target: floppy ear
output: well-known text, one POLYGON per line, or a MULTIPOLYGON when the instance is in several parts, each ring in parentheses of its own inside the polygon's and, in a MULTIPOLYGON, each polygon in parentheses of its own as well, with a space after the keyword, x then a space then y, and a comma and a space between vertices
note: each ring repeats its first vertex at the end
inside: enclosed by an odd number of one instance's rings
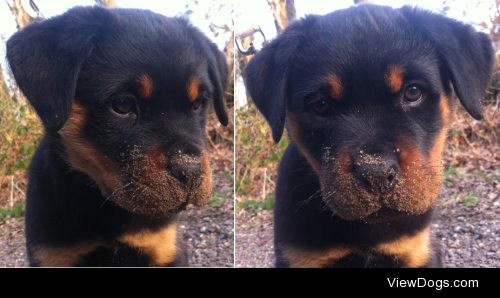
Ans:
POLYGON ((92 47, 91 41, 99 30, 99 20, 109 18, 109 13, 106 9, 98 7, 78 7, 70 10, 63 15, 29 25, 16 33, 7 42, 7 57, 11 70, 18 85, 38 114, 48 132, 56 132, 63 126, 69 115, 75 93, 78 76, 83 63, 92 47))
POLYGON ((491 41, 485 33, 476 32, 472 26, 420 9, 406 6, 400 9, 406 17, 415 28, 420 31, 434 44, 440 59, 451 80, 456 94, 462 104, 472 117, 479 120, 483 118, 482 99, 484 95, 491 78, 494 62, 494 52, 491 41))
POLYGON ((228 116, 226 107, 225 102, 225 98, 224 94, 226 89, 227 89, 229 77, 228 64, 225 55, 217 48, 215 44, 210 43, 210 47, 214 55, 209 67, 209 75, 211 80, 214 84, 215 91, 214 98, 214 109, 217 116, 220 122, 223 126, 227 126, 228 122, 228 116))
POLYGON ((305 18, 291 23, 277 38, 266 45, 250 60, 245 69, 245 84, 252 100, 260 111, 265 117, 271 127, 274 141, 279 142, 283 133, 286 114, 287 88, 287 79, 289 71, 289 66, 294 56, 296 49, 307 36, 308 30, 316 21, 318 17, 314 15, 309 15, 305 18))
POLYGON ((194 41, 202 47, 201 49, 208 60, 208 70, 209 78, 213 85, 214 91, 213 106, 216 114, 220 122, 223 126, 227 126, 228 122, 228 116, 225 101, 225 91, 227 88, 229 80, 229 72, 227 58, 209 38, 197 28, 193 26, 185 19, 181 18, 177 18, 177 21, 182 23, 186 27, 194 41))

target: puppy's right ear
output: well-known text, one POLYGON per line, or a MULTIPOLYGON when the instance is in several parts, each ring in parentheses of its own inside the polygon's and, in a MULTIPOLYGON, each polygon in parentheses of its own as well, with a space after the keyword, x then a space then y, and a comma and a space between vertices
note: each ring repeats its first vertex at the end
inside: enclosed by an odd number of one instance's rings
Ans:
POLYGON ((38 114, 48 132, 56 132, 63 126, 69 115, 72 105, 79 73, 84 61, 92 48, 92 40, 100 29, 99 24, 104 20, 109 20, 109 13, 105 8, 97 7, 77 7, 70 10, 65 14, 39 22, 31 24, 14 34, 7 42, 7 57, 11 70, 18 85, 38 114))
POLYGON ((314 15, 308 15, 306 18, 293 22, 275 39, 265 46, 250 60, 245 69, 245 80, 246 88, 256 106, 265 117, 271 127, 274 141, 279 142, 283 133, 286 114, 287 88, 287 79, 290 67, 289 67, 297 48, 307 36, 308 30, 316 21, 318 17, 314 15))

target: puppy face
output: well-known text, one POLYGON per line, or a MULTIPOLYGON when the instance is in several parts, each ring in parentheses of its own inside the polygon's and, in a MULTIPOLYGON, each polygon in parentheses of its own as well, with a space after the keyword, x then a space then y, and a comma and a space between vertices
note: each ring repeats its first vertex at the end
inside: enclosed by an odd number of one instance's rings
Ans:
POLYGON ((422 214, 434 205, 440 192, 442 171, 440 160, 455 98, 453 88, 464 107, 477 119, 483 117, 480 100, 489 81, 493 64, 491 43, 487 37, 462 24, 425 11, 405 7, 396 10, 386 7, 363 5, 321 16, 312 16, 294 23, 252 59, 246 69, 247 87, 258 108, 263 112, 272 128, 275 141, 281 137, 285 116, 290 137, 316 173, 321 183, 323 199, 333 214, 347 220, 361 219, 370 222, 390 220, 409 214, 422 214), (444 41, 439 36, 446 35, 450 40, 444 41), (469 40, 460 45, 459 40, 469 40))
MULTIPOLYGON (((183 73, 177 72, 175 78, 167 70, 176 68, 164 62, 158 70, 146 70, 148 63, 142 67, 143 71, 120 78, 111 75, 119 72, 125 65, 110 70, 109 66, 100 67, 96 62, 101 59, 100 49, 95 48, 81 71, 73 106, 67 121, 58 133, 65 149, 64 154, 70 167, 88 174, 99 187, 104 196, 126 209, 135 213, 160 216, 170 212, 175 212, 188 203, 203 207, 211 193, 212 184, 204 132, 208 103, 211 97, 211 84, 209 80, 202 81, 203 69, 183 73), (110 73, 110 77, 99 76, 100 82, 96 82, 96 75, 110 73), (101 93, 105 89, 109 96, 101 93)), ((150 65, 159 58, 155 57, 150 65)), ((125 61, 129 66, 131 61, 125 61)))
MULTIPOLYGON (((324 200, 331 210, 340 217, 348 220, 363 219, 370 221, 381 217, 390 218, 410 213, 424 213, 436 202, 441 187, 441 155, 451 112, 452 99, 450 86, 442 84, 436 51, 420 37, 408 37, 396 27, 380 24, 380 32, 374 29, 353 36, 332 31, 315 38, 335 39, 338 45, 333 53, 328 43, 314 42, 304 47, 304 52, 316 51, 325 53, 312 62, 303 55, 294 60, 288 79, 290 83, 288 91, 291 96, 286 110, 291 138, 300 149, 320 178, 324 200), (353 56, 357 58, 347 61, 342 61, 345 56, 353 56), (365 51, 361 44, 378 50, 365 51), (306 75, 304 69, 315 69, 306 75), (392 36, 384 41, 383 36, 392 36)), ((360 24, 361 28, 367 28, 370 24, 360 24)))
POLYGON ((105 198, 134 213, 159 217, 182 210, 189 202, 200 207, 206 203, 211 193, 212 185, 204 130, 209 102, 213 100, 215 109, 222 124, 227 124, 227 115, 224 104, 223 91, 227 85, 227 64, 223 55, 199 30, 187 24, 186 20, 167 18, 149 11, 131 10, 108 10, 97 7, 73 9, 64 15, 26 28, 9 41, 8 58, 19 85, 39 114, 54 143, 58 143, 62 156, 70 168, 87 174, 105 198), (45 51, 37 63, 45 63, 55 82, 54 87, 46 78, 31 74, 36 82, 28 81, 23 72, 29 71, 14 53, 29 42, 38 44, 36 51, 45 51), (71 23, 70 31, 57 35, 51 22, 71 23), (75 44, 75 37, 86 40, 76 48, 68 49, 66 43, 75 44), (42 98, 37 94, 44 91, 53 93, 51 98, 42 98), (43 40, 36 40, 35 33, 47 35, 43 40), (38 90, 41 83, 49 85, 46 90, 38 90), (59 53, 51 53, 55 47, 59 53), (87 28, 78 31, 75 27, 87 28))

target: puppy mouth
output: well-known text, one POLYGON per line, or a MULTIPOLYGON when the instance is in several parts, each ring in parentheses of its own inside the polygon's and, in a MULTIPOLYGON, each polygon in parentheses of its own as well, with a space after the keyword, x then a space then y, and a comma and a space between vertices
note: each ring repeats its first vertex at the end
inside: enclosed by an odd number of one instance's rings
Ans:
POLYGON ((362 219, 364 221, 371 224, 382 223, 393 221, 407 216, 409 215, 408 213, 392 209, 385 207, 383 207, 371 214, 362 219))
POLYGON ((413 214, 421 214, 433 207, 438 197, 440 185, 435 185, 427 180, 435 181, 438 173, 434 172, 434 168, 426 168, 421 165, 426 163, 406 165, 403 169, 394 157, 376 157, 364 155, 356 156, 352 162, 350 152, 341 152, 336 158, 328 157, 324 159, 325 168, 321 180, 323 200, 330 209, 332 213, 345 220, 362 220, 370 223, 385 222, 390 221, 413 214), (414 178, 414 177, 422 177, 422 179, 414 178), (435 188, 430 189, 429 185, 435 188), (421 173, 416 176, 415 173, 421 173))
POLYGON ((165 217, 186 209, 187 204, 192 204, 200 207, 206 204, 211 194, 212 188, 211 173, 205 161, 206 155, 202 161, 184 156, 178 159, 167 162, 166 158, 161 154, 149 156, 141 154, 137 148, 132 151, 131 160, 122 170, 120 181, 109 196, 108 199, 123 208, 132 213, 154 217, 165 217))

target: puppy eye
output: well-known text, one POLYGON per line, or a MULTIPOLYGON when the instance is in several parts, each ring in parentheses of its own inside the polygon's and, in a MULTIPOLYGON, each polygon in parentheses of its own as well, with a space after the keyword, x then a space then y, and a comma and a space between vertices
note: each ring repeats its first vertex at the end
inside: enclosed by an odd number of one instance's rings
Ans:
POLYGON ((112 102, 112 107, 115 112, 119 114, 126 114, 132 111, 133 105, 132 100, 128 98, 121 98, 112 102))
POLYGON ((406 88, 404 92, 404 98, 407 102, 414 103, 418 101, 422 98, 422 92, 420 88, 416 86, 410 86, 406 88))
POLYGON ((330 112, 331 108, 331 105, 329 101, 325 100, 318 100, 320 101, 316 101, 313 106, 315 113, 321 116, 325 116, 326 115, 330 112))
POLYGON ((196 100, 196 101, 192 103, 192 110, 194 111, 198 110, 201 106, 202 102, 202 100, 198 100, 200 99, 196 100))

